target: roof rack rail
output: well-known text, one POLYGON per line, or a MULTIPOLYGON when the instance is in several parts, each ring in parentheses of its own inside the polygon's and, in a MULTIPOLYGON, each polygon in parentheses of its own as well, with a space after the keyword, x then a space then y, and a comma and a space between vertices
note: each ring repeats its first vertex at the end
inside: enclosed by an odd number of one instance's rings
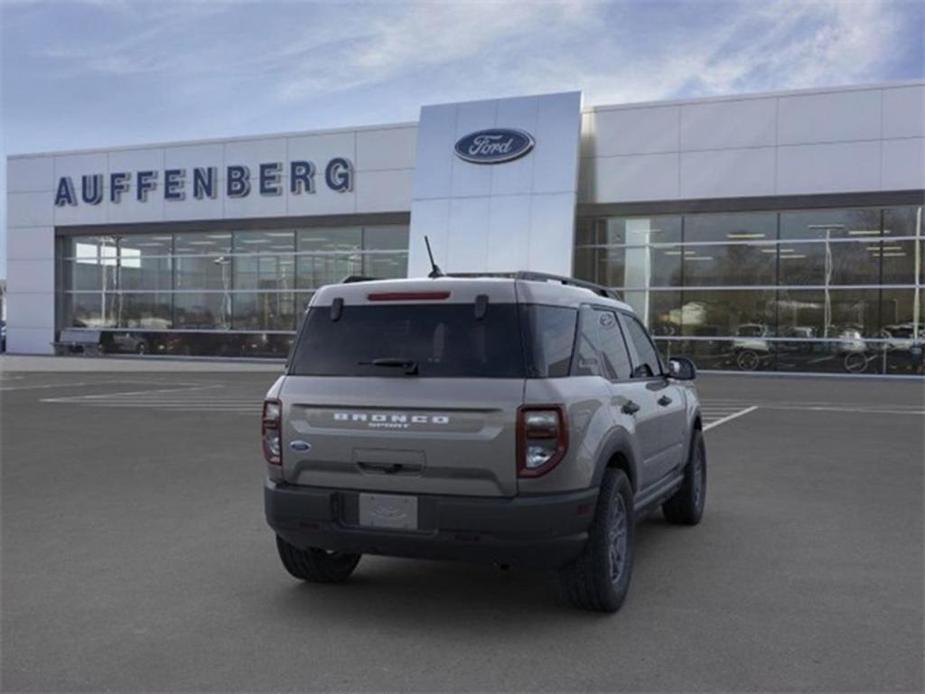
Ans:
POLYGON ((565 285, 589 290, 600 296, 620 301, 624 300, 619 292, 602 285, 591 282, 554 274, 531 271, 515 271, 511 272, 495 272, 447 273, 449 277, 468 278, 488 277, 509 278, 517 280, 549 282, 555 282, 565 285))
POLYGON ((617 300, 622 302, 622 297, 618 292, 600 284, 564 276, 547 273, 528 271, 515 272, 515 279, 533 281, 538 281, 557 282, 564 285, 587 289, 601 296, 617 300))
POLYGON ((373 281, 377 281, 381 279, 377 277, 360 275, 348 275, 341 280, 340 283, 345 284, 364 282, 373 281))

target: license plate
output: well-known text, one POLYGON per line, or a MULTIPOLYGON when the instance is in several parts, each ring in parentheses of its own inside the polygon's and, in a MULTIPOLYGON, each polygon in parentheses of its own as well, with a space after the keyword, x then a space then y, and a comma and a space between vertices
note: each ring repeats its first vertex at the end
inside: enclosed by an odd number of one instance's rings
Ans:
POLYGON ((360 493, 359 498, 359 526, 395 529, 418 530, 418 500, 416 496, 360 493))

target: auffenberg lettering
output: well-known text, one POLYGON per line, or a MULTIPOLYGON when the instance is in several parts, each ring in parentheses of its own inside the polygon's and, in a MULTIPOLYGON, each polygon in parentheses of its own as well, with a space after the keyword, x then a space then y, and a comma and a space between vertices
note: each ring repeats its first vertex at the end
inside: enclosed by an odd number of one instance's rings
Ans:
MULTIPOLYGON (((159 196, 168 201, 181 201, 189 199, 200 201, 214 199, 220 195, 219 167, 199 167, 113 172, 108 175, 108 201, 113 204, 121 204, 130 190, 134 190, 134 199, 139 203, 147 203, 158 189, 163 189, 159 196)), ((288 162, 262 162, 254 168, 240 164, 229 164, 224 169, 224 192, 228 198, 243 198, 256 193, 263 196, 280 196, 288 189, 289 195, 314 195, 317 190, 315 180, 318 167, 310 160, 299 159, 288 162)), ((87 205, 99 205, 106 198, 104 185, 107 175, 101 172, 84 174, 78 177, 60 176, 55 189, 54 203, 56 207, 87 205)), ((354 186, 354 168, 351 160, 341 157, 333 157, 321 168, 324 187, 336 193, 352 192, 354 186)))

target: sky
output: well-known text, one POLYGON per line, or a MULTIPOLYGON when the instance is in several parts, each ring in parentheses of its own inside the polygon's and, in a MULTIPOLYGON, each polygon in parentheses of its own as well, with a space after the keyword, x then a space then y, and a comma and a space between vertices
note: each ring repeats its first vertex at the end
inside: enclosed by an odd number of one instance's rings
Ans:
MULTIPOLYGON (((711 1, 553 2, 345 2, 194 0, 0 0, 0 153, 10 154, 317 129, 416 120, 423 104, 580 89, 586 105, 915 79, 925 76, 925 2, 848 0, 715 2, 711 1)), ((0 175, 0 221, 5 214, 5 169, 0 175)), ((0 239, 0 277, 5 277, 5 239, 0 239)))

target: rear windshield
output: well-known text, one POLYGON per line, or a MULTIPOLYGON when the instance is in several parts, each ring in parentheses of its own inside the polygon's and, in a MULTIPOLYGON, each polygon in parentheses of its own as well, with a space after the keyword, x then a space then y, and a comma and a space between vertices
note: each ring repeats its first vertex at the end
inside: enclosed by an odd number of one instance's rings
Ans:
POLYGON ((578 312, 575 308, 539 305, 502 304, 488 304, 484 316, 478 318, 473 304, 412 304, 344 306, 339 318, 333 321, 330 307, 317 307, 309 310, 298 338, 289 369, 289 374, 311 376, 392 376, 514 378, 552 378, 568 376, 571 368, 578 312))
POLYGON ((338 319, 333 321, 331 307, 311 307, 304 321, 289 369, 289 374, 309 376, 343 376, 511 378, 524 378, 526 371, 517 306, 513 304, 489 304, 481 318, 477 318, 474 304, 411 304, 344 306, 338 319))

